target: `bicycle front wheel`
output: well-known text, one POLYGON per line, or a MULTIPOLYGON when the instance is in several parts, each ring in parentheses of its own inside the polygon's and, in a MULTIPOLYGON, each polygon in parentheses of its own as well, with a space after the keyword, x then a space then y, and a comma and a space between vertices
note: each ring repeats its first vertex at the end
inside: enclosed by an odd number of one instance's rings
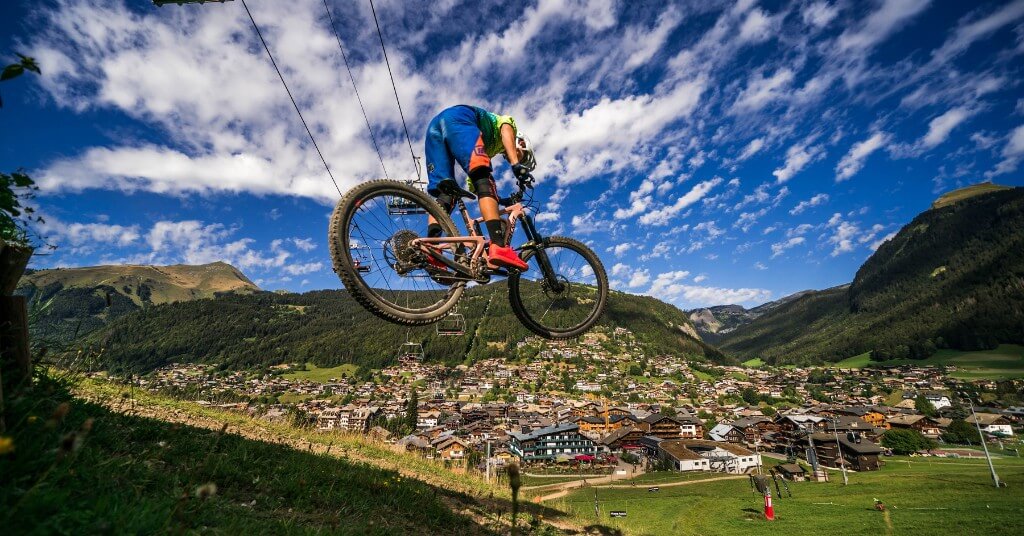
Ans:
POLYGON ((564 339, 576 337, 587 331, 598 321, 606 306, 608 295, 608 278, 602 263, 595 253, 582 243, 569 237, 550 237, 545 245, 525 251, 523 258, 530 268, 525 272, 513 272, 508 279, 509 297, 512 309, 523 325, 536 334, 549 339, 564 339))
POLYGON ((396 181, 379 180, 361 184, 348 192, 339 202, 330 219, 329 242, 334 270, 355 300, 376 316, 394 323, 411 326, 430 324, 445 316, 458 302, 464 291, 465 281, 435 280, 427 270, 426 262, 411 241, 427 235, 428 215, 433 216, 447 236, 456 236, 456 230, 450 218, 436 202, 421 191, 396 181))

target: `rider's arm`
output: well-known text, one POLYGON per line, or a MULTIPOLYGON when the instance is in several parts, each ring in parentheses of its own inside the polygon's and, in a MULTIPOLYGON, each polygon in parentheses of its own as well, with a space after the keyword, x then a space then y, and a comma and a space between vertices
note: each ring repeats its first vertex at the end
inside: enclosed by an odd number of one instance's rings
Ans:
POLYGON ((501 138, 506 158, 510 166, 518 164, 519 159, 516 144, 516 135, 514 127, 506 122, 500 128, 501 138))

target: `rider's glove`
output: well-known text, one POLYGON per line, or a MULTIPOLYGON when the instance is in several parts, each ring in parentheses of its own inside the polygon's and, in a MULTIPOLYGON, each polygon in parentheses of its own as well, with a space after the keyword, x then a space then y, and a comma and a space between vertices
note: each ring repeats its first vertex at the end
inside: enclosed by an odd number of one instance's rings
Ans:
POLYGON ((534 179, 529 170, 521 164, 516 164, 512 166, 512 171, 520 185, 528 188, 532 188, 534 179))

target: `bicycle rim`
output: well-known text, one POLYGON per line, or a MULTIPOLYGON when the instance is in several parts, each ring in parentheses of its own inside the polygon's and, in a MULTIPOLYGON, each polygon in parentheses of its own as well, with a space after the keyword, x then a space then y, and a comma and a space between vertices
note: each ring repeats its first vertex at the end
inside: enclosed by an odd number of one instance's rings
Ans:
POLYGON ((545 279, 539 264, 536 250, 529 250, 523 259, 531 266, 528 271, 515 275, 509 279, 510 300, 514 312, 528 329, 547 338, 559 339, 575 337, 590 329, 598 320, 607 303, 608 283, 604 268, 596 254, 580 242, 564 237, 551 237, 544 249, 559 284, 554 286, 545 279))
POLYGON ((427 235, 427 214, 433 215, 447 235, 456 234, 452 222, 436 203, 421 192, 392 181, 376 181, 358 186, 342 200, 332 218, 332 255, 335 260, 335 268, 346 287, 361 304, 378 316, 393 322, 410 325, 426 324, 441 318, 461 297, 465 283, 458 282, 450 286, 436 282, 426 270, 421 258, 417 257, 408 241, 427 235))

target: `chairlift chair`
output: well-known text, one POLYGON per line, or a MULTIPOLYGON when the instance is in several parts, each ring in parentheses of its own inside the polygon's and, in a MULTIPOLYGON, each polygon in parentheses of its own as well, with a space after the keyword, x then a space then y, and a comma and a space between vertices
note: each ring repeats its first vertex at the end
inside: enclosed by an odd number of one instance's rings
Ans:
POLYGON ((457 309, 453 309, 452 312, 447 315, 436 324, 436 331, 437 335, 446 336, 462 336, 465 332, 466 326, 466 322, 463 315, 457 312, 457 309))
MULTIPOLYGON (((414 201, 398 196, 386 196, 388 215, 397 215, 401 216, 408 215, 427 214, 426 210, 414 201)), ((424 185, 423 181, 417 180, 407 180, 406 184, 422 190, 424 185)))
POLYGON ((424 358, 424 354, 422 346, 420 343, 411 342, 407 342, 400 346, 398 360, 401 362, 422 362, 424 358))
POLYGON ((368 254, 369 248, 368 246, 352 246, 351 249, 352 250, 353 266, 358 273, 367 273, 371 271, 370 260, 370 255, 368 254))

